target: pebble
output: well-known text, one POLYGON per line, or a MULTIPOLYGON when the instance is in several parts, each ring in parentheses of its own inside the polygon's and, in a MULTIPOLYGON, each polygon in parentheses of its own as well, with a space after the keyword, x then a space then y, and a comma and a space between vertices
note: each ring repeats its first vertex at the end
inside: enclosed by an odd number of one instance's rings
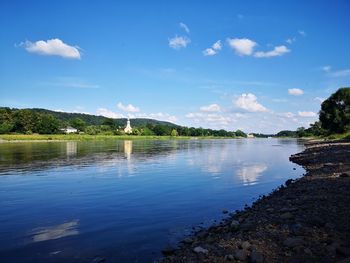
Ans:
POLYGON ((246 259, 248 255, 246 251, 242 249, 238 249, 237 251, 236 249, 234 256, 237 260, 241 260, 242 261, 246 260, 246 259))
POLYGON ((292 237, 288 238, 283 242, 284 247, 285 246, 290 247, 292 248, 303 244, 304 242, 302 237, 294 237, 290 238, 292 237))
POLYGON ((232 220, 231 225, 231 229, 234 230, 238 230, 240 224, 239 221, 235 220, 232 220))
POLYGON ((291 212, 288 212, 284 213, 280 216, 282 220, 283 219, 290 219, 294 217, 293 214, 289 213, 291 212))
POLYGON ((198 254, 200 253, 207 254, 208 254, 208 250, 203 248, 199 246, 198 246, 194 248, 193 251, 198 254))
POLYGON ((263 254, 255 250, 254 249, 251 253, 250 258, 250 262, 253 263, 262 263, 264 262, 264 258, 263 254))
POLYGON ((244 241, 241 245, 242 249, 247 250, 251 247, 251 246, 250 242, 246 241, 244 241))

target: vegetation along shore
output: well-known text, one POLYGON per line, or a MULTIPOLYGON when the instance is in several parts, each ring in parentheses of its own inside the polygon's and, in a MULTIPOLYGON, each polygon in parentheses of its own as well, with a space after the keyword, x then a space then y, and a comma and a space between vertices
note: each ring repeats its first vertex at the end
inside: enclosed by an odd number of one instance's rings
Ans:
POLYGON ((231 214, 230 216, 218 225, 195 232, 192 236, 185 238, 177 249, 167 248, 163 250, 164 258, 159 262, 251 262, 255 263, 272 262, 343 262, 350 262, 350 227, 349 223, 350 213, 350 140, 329 142, 307 142, 305 151, 290 157, 291 161, 301 165, 306 169, 306 175, 296 180, 290 180, 267 196, 263 196, 249 207, 231 214))

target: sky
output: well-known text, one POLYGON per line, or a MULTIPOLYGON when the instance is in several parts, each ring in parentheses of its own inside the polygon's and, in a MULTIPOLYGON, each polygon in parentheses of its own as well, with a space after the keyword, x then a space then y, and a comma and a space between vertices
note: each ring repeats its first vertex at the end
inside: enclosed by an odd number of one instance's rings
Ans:
POLYGON ((317 120, 321 102, 341 87, 350 87, 350 1, 333 0, 329 1, 123 1, 53 1, 30 1, 2 0, 0 4, 0 106, 19 108, 44 108, 59 111, 88 113, 115 118, 126 117, 134 118, 141 117, 170 121, 180 125, 251 132, 274 133, 281 130, 305 127, 317 120))

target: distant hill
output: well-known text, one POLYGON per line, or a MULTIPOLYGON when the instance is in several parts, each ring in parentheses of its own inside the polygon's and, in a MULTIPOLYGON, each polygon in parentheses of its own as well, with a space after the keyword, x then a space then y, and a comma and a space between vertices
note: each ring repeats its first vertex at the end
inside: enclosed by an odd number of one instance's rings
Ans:
MULTIPOLYGON (((90 114, 76 113, 61 112, 38 108, 29 108, 25 110, 27 110, 43 114, 49 114, 53 116, 59 120, 67 123, 74 119, 79 118, 83 120, 87 125, 102 125, 106 120, 111 119, 103 116, 91 115, 90 114)), ((175 128, 181 126, 171 123, 172 122, 161 121, 153 119, 143 118, 136 118, 131 120, 130 118, 131 126, 136 127, 143 127, 148 124, 153 125, 164 125, 175 128)), ((113 119, 117 127, 124 127, 127 122, 127 118, 119 118, 117 119, 113 119)), ((11 108, 11 111, 16 111, 16 108, 11 108)), ((0 107, 0 109, 10 109, 8 108, 0 107)))

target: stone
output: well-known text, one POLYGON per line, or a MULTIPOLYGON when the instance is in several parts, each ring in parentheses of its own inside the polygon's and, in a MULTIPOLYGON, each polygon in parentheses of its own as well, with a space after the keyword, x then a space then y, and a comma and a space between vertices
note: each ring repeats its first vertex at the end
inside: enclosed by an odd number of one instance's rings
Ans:
POLYGON ((189 244, 190 244, 194 242, 193 238, 188 237, 186 238, 182 241, 182 243, 189 244))
POLYGON ((234 260, 234 256, 231 254, 225 256, 225 260, 230 260, 230 261, 234 260))
POLYGON ((246 251, 242 249, 237 249, 239 250, 236 250, 234 255, 235 259, 243 261, 247 259, 248 255, 246 251))
POLYGON ((227 214, 229 211, 225 209, 221 212, 224 214, 227 214))
POLYGON ((198 254, 202 253, 203 254, 208 254, 208 250, 201 247, 202 246, 198 246, 194 248, 193 251, 198 254))
POLYGON ((287 212, 282 214, 281 213, 281 217, 280 215, 281 219, 290 219, 294 217, 293 214, 289 213, 291 212, 287 212))
POLYGON ((239 229, 240 224, 239 221, 235 220, 232 220, 231 225, 230 225, 232 230, 234 230, 234 231, 239 229))
POLYGON ((242 249, 247 250, 251 247, 251 245, 249 241, 244 241, 244 243, 243 241, 241 245, 242 249))
POLYGON ((254 249, 251 253, 250 258, 250 262, 253 263, 262 263, 264 262, 264 258, 263 254, 255 250, 254 249))
POLYGON ((291 238, 292 237, 288 238, 283 242, 283 245, 291 248, 302 245, 304 242, 302 237, 293 237, 291 238))

